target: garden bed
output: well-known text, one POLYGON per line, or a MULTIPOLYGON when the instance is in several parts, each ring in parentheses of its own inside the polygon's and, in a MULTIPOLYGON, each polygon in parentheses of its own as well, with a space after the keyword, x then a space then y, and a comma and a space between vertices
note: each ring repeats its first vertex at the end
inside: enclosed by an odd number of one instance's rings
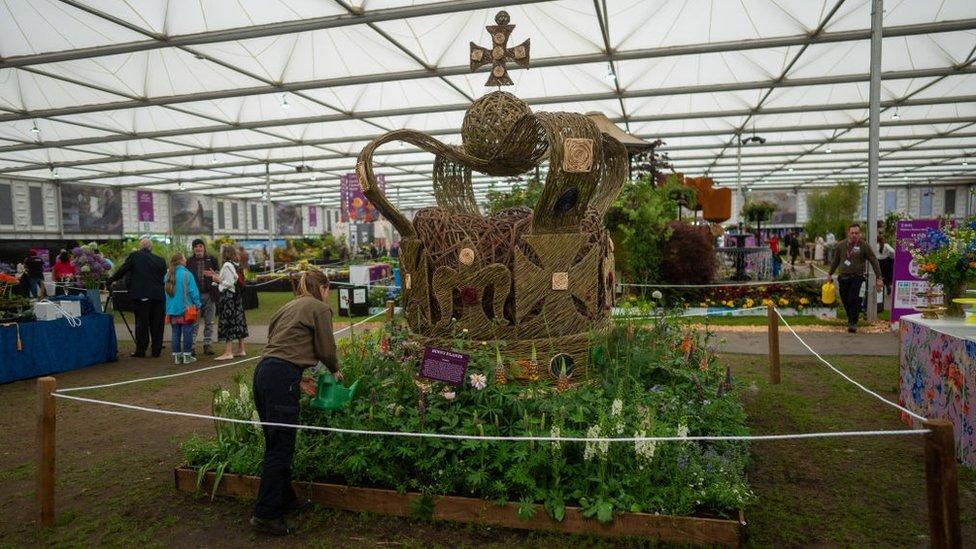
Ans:
MULTIPOLYGON (((568 506, 562 521, 558 522, 549 518, 539 505, 535 513, 529 518, 520 517, 519 506, 512 503, 498 505, 480 499, 454 496, 435 496, 429 511, 431 519, 528 530, 576 534, 589 534, 612 537, 631 536, 649 538, 659 541, 705 545, 738 546, 743 539, 745 524, 744 515, 740 510, 738 520, 662 515, 643 513, 624 513, 617 515, 612 523, 604 524, 584 517, 580 509, 568 506)), ((389 490, 310 482, 294 482, 295 490, 317 504, 336 509, 406 517, 415 515, 423 496, 418 493, 401 493, 389 490)), ((259 477, 229 474, 223 475, 215 492, 213 486, 216 475, 211 472, 205 475, 199 490, 217 495, 246 499, 255 499, 260 481, 259 477)), ((177 492, 198 493, 198 470, 178 467, 173 473, 177 492)))

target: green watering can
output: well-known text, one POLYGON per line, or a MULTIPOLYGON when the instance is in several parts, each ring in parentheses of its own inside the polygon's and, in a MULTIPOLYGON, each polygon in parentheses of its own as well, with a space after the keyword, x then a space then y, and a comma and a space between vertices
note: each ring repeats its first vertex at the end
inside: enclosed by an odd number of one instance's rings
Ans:
POLYGON ((330 411, 340 409, 346 406, 355 396, 359 380, 355 382, 348 388, 336 381, 331 372, 326 371, 318 376, 317 389, 317 394, 315 398, 311 400, 310 404, 313 408, 330 411))

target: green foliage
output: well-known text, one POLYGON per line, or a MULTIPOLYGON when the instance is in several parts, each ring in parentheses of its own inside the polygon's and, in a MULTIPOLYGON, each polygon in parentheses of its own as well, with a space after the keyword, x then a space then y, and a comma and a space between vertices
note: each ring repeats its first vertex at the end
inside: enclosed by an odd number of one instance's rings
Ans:
POLYGON ((649 176, 625 185, 620 195, 608 211, 604 221, 605 225, 610 231, 617 245, 615 251, 618 266, 634 280, 644 283, 659 282, 662 275, 663 248, 671 233, 667 223, 677 218, 678 203, 673 197, 678 195, 677 185, 672 182, 656 187, 649 176))
POLYGON ((486 192, 486 201, 484 205, 489 215, 494 214, 505 209, 515 207, 523 207, 534 208, 542 192, 543 184, 539 179, 534 176, 529 178, 523 186, 518 178, 505 182, 511 185, 509 190, 496 190, 493 183, 486 192))
POLYGON ((847 228, 854 220, 860 201, 861 183, 854 181, 840 183, 826 190, 818 189, 811 192, 807 198, 808 220, 805 226, 806 233, 812 236, 823 235, 831 232, 840 239, 846 234, 847 228))
POLYGON ((774 203, 767 201, 757 201, 749 199, 743 206, 741 213, 742 218, 748 221, 756 222, 760 223, 769 221, 777 207, 774 203))
MULTIPOLYGON (((406 331, 398 325, 339 341, 341 366, 348 383, 359 378, 360 395, 344 410, 329 413, 302 406, 301 423, 352 429, 509 436, 601 437, 714 435, 743 435, 749 433, 735 384, 726 384, 726 375, 707 346, 708 338, 683 329, 675 318, 651 319, 629 339, 626 330, 618 328, 605 335, 594 335, 593 346, 602 348, 604 359, 569 391, 556 393, 549 382, 494 384, 490 375, 495 365, 494 348, 457 333, 452 347, 471 356, 468 373, 487 376, 488 386, 480 391, 469 380, 461 388, 415 378, 423 348, 406 337, 406 331)), ((629 511, 732 516, 753 498, 745 479, 749 447, 743 442, 642 441, 637 443, 506 442, 382 437, 299 431, 293 468, 296 479, 424 493, 410 508, 416 517, 431 516, 433 501, 426 495, 462 495, 499 503, 516 502, 519 516, 528 519, 541 509, 556 521, 564 518, 566 506, 580 506, 584 514, 606 523, 617 513, 629 511)), ((256 430, 220 426, 217 440, 208 446, 193 438, 182 446, 188 465, 251 475, 259 474, 262 442, 256 430)), ((246 390, 238 387, 238 398, 222 393, 219 415, 242 417, 250 412, 239 403, 246 390)))
POLYGON ((907 213, 897 210, 893 210, 886 213, 885 216, 881 234, 887 243, 894 247, 896 243, 895 242, 896 230, 898 221, 904 220, 910 218, 907 213))

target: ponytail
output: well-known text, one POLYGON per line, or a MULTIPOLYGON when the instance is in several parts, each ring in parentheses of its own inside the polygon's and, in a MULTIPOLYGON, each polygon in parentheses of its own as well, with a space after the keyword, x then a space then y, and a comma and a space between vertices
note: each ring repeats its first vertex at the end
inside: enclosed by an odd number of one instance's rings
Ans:
POLYGON ((182 253, 176 251, 171 258, 168 269, 165 287, 166 293, 171 297, 175 296, 176 273, 176 268, 184 262, 184 257, 182 253))
POLYGON ((321 301, 321 288, 329 288, 329 280, 327 275, 320 271, 307 271, 302 273, 297 283, 294 288, 294 294, 298 297, 310 296, 321 301))

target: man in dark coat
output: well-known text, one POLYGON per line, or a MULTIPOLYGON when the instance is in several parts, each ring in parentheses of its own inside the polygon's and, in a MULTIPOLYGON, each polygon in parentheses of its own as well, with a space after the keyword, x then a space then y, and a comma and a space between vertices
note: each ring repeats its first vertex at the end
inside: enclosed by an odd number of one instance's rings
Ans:
POLYGON ((151 352, 153 357, 159 357, 162 349, 165 311, 164 304, 164 279, 167 269, 165 260, 151 253, 152 241, 145 238, 140 241, 139 250, 131 253, 122 266, 108 279, 108 286, 126 276, 126 287, 134 308, 136 349, 132 356, 141 358, 145 356, 151 340, 151 352))
POLYGON ((214 353, 211 347, 213 336, 216 305, 219 299, 217 288, 212 282, 211 274, 219 272, 219 266, 215 257, 207 253, 205 244, 202 239, 198 238, 192 241, 192 255, 186 260, 186 268, 193 274, 195 282, 200 292, 201 304, 198 321, 194 328, 194 341, 200 325, 204 323, 203 342, 203 351, 205 355, 213 355, 214 353))

